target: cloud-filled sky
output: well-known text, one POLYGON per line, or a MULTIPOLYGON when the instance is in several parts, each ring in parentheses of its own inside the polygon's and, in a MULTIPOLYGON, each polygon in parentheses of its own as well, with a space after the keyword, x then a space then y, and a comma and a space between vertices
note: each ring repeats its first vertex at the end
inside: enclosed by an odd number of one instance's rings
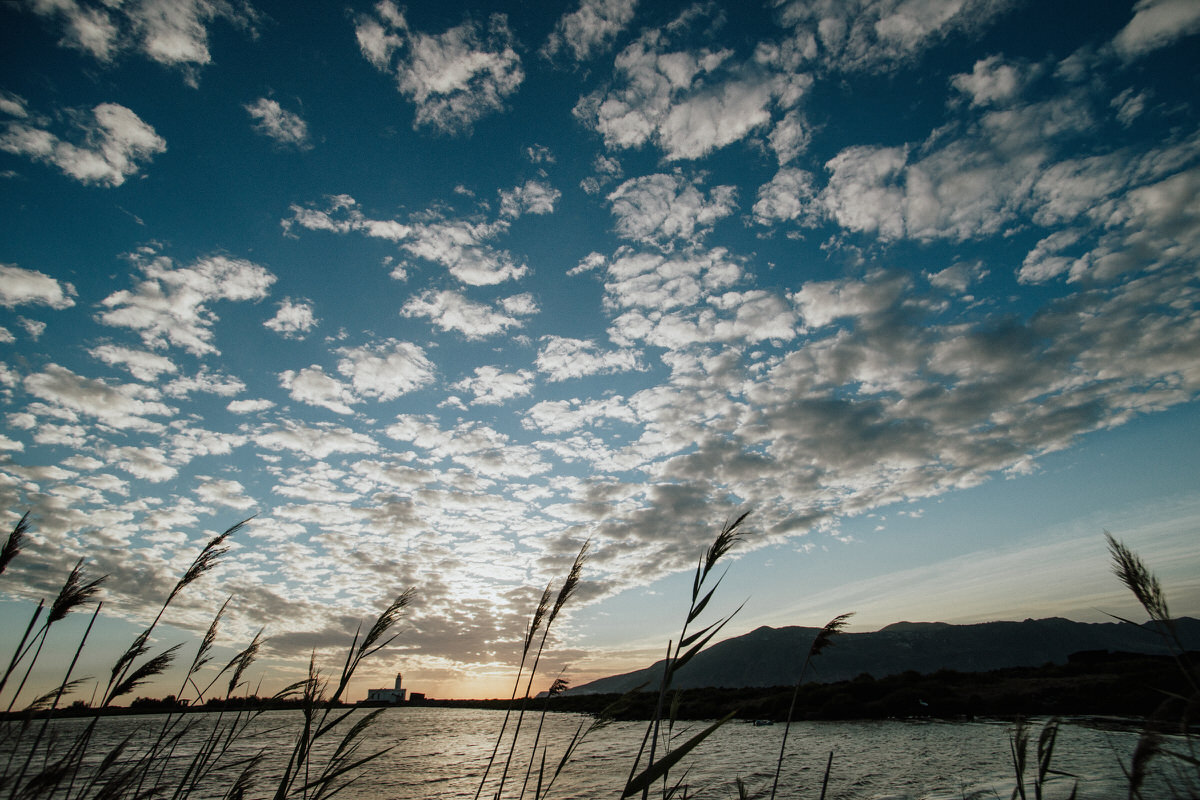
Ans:
POLYGON ((675 635, 691 565, 725 519, 750 509, 749 530, 722 590, 731 606, 749 597, 739 625, 823 624, 826 612, 860 611, 859 624, 1060 615, 1087 618, 1122 601, 1104 562, 1103 528, 1158 557, 1182 613, 1199 613, 1200 432, 1200 5, 1185 0, 1037 3, 1002 0, 766 0, 762 5, 583 0, 572 3, 317 4, 306 9, 259 0, 32 0, 0 6, 0 512, 8 525, 31 509, 36 541, 0 582, 7 610, 50 591, 79 556, 110 579, 105 609, 142 620, 210 535, 253 515, 227 561, 183 597, 170 622, 194 631, 232 594, 228 647, 266 626, 269 658, 301 668, 309 650, 341 647, 353 626, 410 585, 418 594, 398 651, 376 667, 438 697, 503 693, 534 598, 591 539, 584 589, 557 641, 553 669, 570 660, 578 680, 641 665, 675 635))

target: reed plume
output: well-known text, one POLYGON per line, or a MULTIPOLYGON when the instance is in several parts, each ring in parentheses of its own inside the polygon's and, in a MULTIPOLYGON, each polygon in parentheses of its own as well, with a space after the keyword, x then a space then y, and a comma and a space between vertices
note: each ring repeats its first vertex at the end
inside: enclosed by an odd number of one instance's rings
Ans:
POLYGON ((14 526, 0 552, 0 574, 4 573, 8 566, 21 551, 24 545, 27 533, 30 527, 30 512, 26 511, 14 526))
POLYGON ((575 594, 580 582, 583 566, 587 559, 590 545, 590 539, 583 543, 570 568, 543 626, 541 639, 528 675, 526 689, 519 708, 512 741, 495 795, 496 799, 501 796, 516 747, 534 678, 552 625, 560 612, 571 597, 575 594))
MULTIPOLYGON (((797 680, 794 686, 774 775, 770 798, 774 800, 785 754, 786 746, 800 688, 813 659, 828 647, 833 645, 835 637, 843 631, 854 612, 839 615, 825 624, 813 639, 802 666, 797 680)), ((832 761, 832 752, 829 757, 832 761)))
POLYGON ((648 798, 650 784, 660 776, 665 780, 670 767, 685 753, 713 732, 719 725, 703 731, 683 746, 684 750, 677 756, 671 753, 656 762, 657 743, 660 733, 664 702, 675 673, 697 655, 719 631, 741 610, 741 605, 730 614, 691 634, 687 630, 706 608, 723 579, 723 575, 709 588, 707 582, 708 577, 716 565, 746 534, 742 526, 750 512, 745 512, 734 520, 726 522, 714 540, 700 557, 694 574, 690 606, 682 627, 678 646, 669 641, 654 714, 650 721, 632 765, 622 797, 641 792, 644 799, 648 798), (647 767, 642 772, 638 772, 642 757, 648 745, 647 767))

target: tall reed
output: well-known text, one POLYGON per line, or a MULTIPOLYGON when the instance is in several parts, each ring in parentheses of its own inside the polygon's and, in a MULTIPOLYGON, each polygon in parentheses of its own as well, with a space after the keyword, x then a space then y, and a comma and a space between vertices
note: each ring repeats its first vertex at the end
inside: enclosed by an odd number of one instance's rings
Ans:
POLYGON ((667 782, 670 769, 696 746, 732 717, 733 712, 661 757, 656 757, 659 737, 662 728, 664 703, 676 673, 696 656, 723 627, 741 610, 741 605, 731 613, 690 634, 689 628, 705 610, 723 579, 725 573, 710 583, 708 579, 716 565, 746 534, 742 526, 749 511, 724 525, 712 543, 699 558, 694 574, 690 604, 681 629, 678 645, 669 641, 654 712, 633 762, 622 798, 641 793, 644 800, 649 797, 650 785, 662 778, 664 796, 668 794, 667 782), (639 771, 642 755, 646 753, 646 766, 639 771))
MULTIPOLYGON (((7 700, 11 713, 37 665, 50 628, 74 610, 95 602, 95 608, 63 677, 53 690, 25 704, 21 716, 0 721, 0 741, 9 755, 0 770, 0 794, 11 798, 64 798, 68 800, 165 797, 182 800, 201 790, 208 796, 224 782, 224 798, 242 798, 256 788, 264 754, 234 755, 252 744, 251 723, 263 709, 240 710, 226 718, 225 708, 211 716, 168 711, 147 745, 134 746, 132 734, 98 754, 95 733, 103 711, 144 683, 164 673, 175 660, 180 644, 151 654, 151 637, 172 602, 190 585, 217 566, 243 521, 210 539, 167 595, 150 624, 115 661, 91 718, 68 742, 56 742, 49 732, 61 699, 82 683, 72 676, 102 606, 96 597, 105 578, 87 579, 82 561, 74 566, 49 608, 40 601, 11 656, 0 685, 1 698, 11 676, 23 669, 21 682, 7 700), (180 762, 179 747, 187 751, 180 762), (180 770, 168 769, 179 761, 180 770)), ((326 798, 343 790, 361 776, 360 768, 389 751, 363 752, 363 734, 378 717, 379 710, 351 719, 356 710, 340 708, 345 692, 360 664, 395 640, 389 632, 413 600, 411 589, 397 596, 363 636, 360 625, 331 694, 311 659, 307 678, 277 692, 273 699, 300 698, 301 720, 291 752, 272 791, 274 798, 326 798)), ((219 681, 224 680, 226 704, 242 686, 264 643, 261 631, 201 688, 200 674, 211 662, 220 622, 230 604, 227 598, 202 637, 176 695, 181 698, 190 686, 198 705, 219 681)), ((0 552, 0 575, 23 550, 31 521, 27 513, 18 521, 0 552)))
MULTIPOLYGON (((828 622, 816 635, 810 646, 795 684, 788 710, 770 796, 771 800, 775 798, 786 750, 786 746, 800 688, 812 661, 825 649, 833 644, 834 637, 843 631, 853 613, 851 612, 836 617, 828 622)), ((828 765, 826 775, 826 783, 828 778, 828 765)), ((821 797, 825 794, 823 786, 821 797)), ((830 753, 830 764, 833 759, 830 753)))
POLYGON ((526 679, 525 691, 519 706, 517 718, 502 773, 493 796, 497 800, 502 796, 512 760, 517 748, 521 727, 533 682, 551 627, 566 604, 576 592, 581 581, 582 569, 587 559, 590 541, 585 541, 576 556, 561 586, 553 606, 549 606, 552 584, 548 584, 534 613, 524 643, 521 660, 511 699, 495 746, 475 795, 477 799, 486 784, 488 774, 492 767, 510 717, 512 702, 515 698, 522 678, 522 671, 538 629, 541 627, 542 634, 526 679), (546 622, 542 628, 543 617, 546 622))
MULTIPOLYGON (((1144 789, 1151 763, 1160 759, 1166 761, 1174 780, 1171 790, 1178 797, 1200 797, 1200 743, 1195 735, 1196 714, 1200 709, 1200 679, 1195 662, 1180 638, 1177 625, 1170 612, 1165 593, 1157 577, 1136 553, 1109 533, 1105 532, 1113 572, 1131 592, 1150 618, 1149 624, 1171 653, 1187 686, 1188 694, 1166 693, 1163 706, 1148 723, 1141 735, 1129 764, 1120 764, 1128 782, 1130 798, 1145 798, 1144 789), (1160 731, 1161 726, 1173 724, 1178 737, 1177 744, 1169 746, 1160 731)), ((1123 617, 1110 615, 1122 622, 1139 627, 1146 627, 1123 617)))

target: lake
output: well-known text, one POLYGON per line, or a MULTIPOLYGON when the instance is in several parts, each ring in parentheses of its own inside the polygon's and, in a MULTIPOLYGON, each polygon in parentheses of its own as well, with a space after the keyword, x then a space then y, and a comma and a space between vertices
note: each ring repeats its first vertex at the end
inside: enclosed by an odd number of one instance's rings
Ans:
MULTIPOLYGON (((827 797, 831 800, 961 800, 965 798, 1008 798, 1014 786, 1009 747, 1012 724, 997 721, 949 722, 925 720, 807 722, 792 724, 778 798, 819 798, 827 758, 833 753, 827 797)), ((396 706, 385 710, 367 736, 362 752, 393 748, 362 769, 362 777, 338 797, 348 800, 444 800, 473 797, 502 723, 503 711, 396 706)), ((784 725, 760 726, 733 720, 696 748, 672 774, 684 777, 689 797, 736 798, 735 780, 740 777, 754 793, 769 791, 784 725)), ((1120 763, 1128 763, 1137 740, 1137 731, 1117 720, 1063 720, 1052 766, 1079 776, 1079 798, 1123 798, 1128 794, 1120 763)), ((582 744, 549 795, 558 800, 618 797, 645 728, 644 722, 617 722, 592 733, 582 744)), ((287 754, 301 716, 296 711, 270 711, 257 716, 238 752, 248 754, 264 748, 269 754, 287 754)), ((163 715, 107 717, 100 721, 99 741, 108 744, 132 733, 134 748, 161 730, 163 715)), ((553 768, 578 725, 591 722, 587 716, 558 713, 547 715, 541 743, 550 745, 546 761, 553 768)), ((504 797, 518 798, 529 761, 527 744, 510 765, 504 797)), ((267 789, 275 759, 269 759, 254 797, 271 794, 267 789)), ((708 724, 688 722, 676 727, 678 743, 708 724)), ((61 720, 53 724, 63 740, 84 720, 61 720)), ((193 714, 186 717, 200 731, 213 723, 215 714, 193 714)), ((539 718, 526 715, 521 740, 530 743, 539 718)), ((1033 720, 1029 760, 1036 765, 1036 742, 1043 720, 1033 720)), ((1072 781, 1064 779, 1048 796, 1067 798, 1072 781)), ((488 783, 502 772, 506 745, 488 783)), ((211 796, 219 797, 225 788, 214 783, 211 796)), ((532 799, 534 776, 525 796, 532 799)))

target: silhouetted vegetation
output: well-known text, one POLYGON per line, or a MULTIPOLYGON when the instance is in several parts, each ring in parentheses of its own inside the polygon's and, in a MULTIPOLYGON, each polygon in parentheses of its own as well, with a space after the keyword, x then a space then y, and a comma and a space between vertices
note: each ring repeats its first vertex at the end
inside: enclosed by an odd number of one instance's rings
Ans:
MULTIPOLYGON (((1086 653, 1064 665, 1004 669, 978 673, 944 670, 930 674, 907 672, 878 679, 866 674, 849 681, 803 684, 796 695, 796 720, 841 720, 927 717, 944 719, 1009 718, 1020 716, 1153 716, 1163 704, 1164 693, 1182 695, 1189 686, 1172 657, 1122 653, 1086 653)), ((718 719, 732 712, 737 719, 784 722, 795 687, 694 688, 681 692, 674 712, 677 718, 691 720, 718 719)), ((559 696, 549 706, 558 712, 597 713, 623 695, 608 693, 559 696)), ((630 695, 618 718, 628 720, 652 718, 657 694, 641 692, 630 695)), ((428 704, 450 707, 505 708, 507 701, 485 700, 433 700, 428 704)), ((1200 668, 1200 653, 1189 653, 1189 663, 1200 668)))
MULTIPOLYGON (((245 523, 239 523, 210 540, 167 595, 152 622, 133 641, 112 666, 96 707, 78 700, 63 708, 64 699, 86 681, 73 675, 102 605, 97 596, 106 577, 86 578, 82 559, 72 568, 49 609, 43 600, 34 610, 0 680, 0 698, 7 696, 7 708, 0 722, 0 750, 6 754, 0 767, 0 790, 10 798, 186 798, 200 791, 211 797, 215 786, 223 787, 224 798, 244 798, 249 792, 268 793, 278 800, 295 796, 318 798, 333 795, 353 782, 359 769, 388 750, 361 753, 362 735, 378 717, 378 710, 349 721, 354 709, 344 710, 343 695, 359 664, 395 639, 387 634, 411 601, 411 591, 398 595, 365 634, 357 630, 333 690, 310 658, 308 676, 266 699, 242 695, 245 674, 257 657, 263 642, 261 631, 221 669, 208 669, 218 630, 229 600, 220 608, 197 646, 178 693, 159 699, 137 697, 124 709, 115 703, 146 682, 165 674, 178 655, 181 644, 152 653, 152 635, 170 605, 187 587, 213 569, 229 549, 228 541, 245 523), (71 613, 92 606, 89 623, 60 682, 50 691, 27 700, 23 691, 36 668, 51 627, 71 613), (269 784, 262 780, 264 752, 249 756, 234 754, 248 738, 251 723, 266 709, 283 705, 300 712, 291 751, 284 762, 271 764, 269 784), (134 745, 132 735, 111 746, 96 740, 98 720, 113 713, 144 713, 162 714, 147 745, 134 745), (65 743, 51 727, 52 718, 66 716, 89 718, 65 743), (214 713, 200 715, 188 713, 201 707, 214 713), (10 679, 20 678, 8 694, 10 679)), ((0 575, 24 549, 30 525, 28 513, 17 522, 0 551, 0 575)))
MULTIPOLYGON (((831 683, 805 682, 809 662, 829 646, 846 621, 842 615, 814 633, 794 686, 674 690, 672 677, 706 647, 738 610, 703 625, 700 620, 722 580, 712 570, 743 536, 744 515, 723 528, 697 564, 689 608, 677 639, 669 643, 658 689, 615 694, 562 695, 566 680, 560 675, 537 705, 538 725, 526 731, 528 760, 515 761, 537 669, 553 622, 579 586, 588 546, 583 547, 556 595, 548 585, 530 621, 511 698, 504 700, 424 700, 427 706, 494 708, 507 712, 475 796, 545 799, 585 738, 615 719, 646 720, 646 732, 620 796, 686 796, 690 790, 670 775, 699 744, 730 719, 785 721, 930 717, 952 719, 1012 717, 1013 798, 1042 797, 1055 780, 1070 779, 1052 766, 1060 716, 1113 715, 1147 720, 1135 751, 1120 762, 1132 798, 1140 798, 1153 769, 1164 769, 1176 797, 1200 797, 1200 758, 1193 733, 1200 707, 1200 653, 1186 651, 1158 580, 1133 552, 1109 536, 1114 572, 1139 600, 1170 656, 1090 651, 1076 653, 1067 663, 966 673, 944 669, 926 675, 911 671, 876 679, 869 674, 831 683), (567 742, 544 742, 542 720, 550 710, 587 715, 567 742), (675 735, 676 721, 717 720, 697 733, 675 735), (1024 716, 1049 716, 1035 738, 1024 716)), ((11 798, 187 798, 202 789, 208 797, 218 785, 224 797, 322 798, 336 794, 357 780, 364 768, 391 748, 363 752, 363 735, 384 709, 360 711, 346 703, 346 690, 359 665, 393 641, 389 632, 411 600, 411 590, 396 597, 365 634, 357 630, 336 680, 324 678, 310 657, 307 677, 266 698, 246 691, 245 675, 264 643, 261 632, 221 668, 209 665, 226 601, 197 646, 178 691, 161 699, 136 695, 126 708, 114 702, 167 671, 180 652, 180 644, 152 653, 151 636, 173 599, 220 562, 241 522, 210 540, 169 593, 150 624, 122 654, 97 689, 98 703, 67 699, 83 683, 73 674, 101 608, 99 592, 106 579, 87 577, 82 560, 73 567, 53 601, 35 607, 0 679, 0 749, 7 755, 0 767, 0 792, 11 798), (90 608, 91 618, 58 685, 38 697, 25 696, 51 628, 71 613, 90 608), (259 714, 272 709, 294 709, 292 748, 268 763, 265 751, 234 756, 259 714), (98 744, 96 722, 108 714, 157 713, 149 743, 98 744), (50 726, 57 716, 87 719, 64 743, 50 726)), ((0 551, 0 575, 26 549, 29 515, 18 521, 0 551)), ((769 795, 765 786, 754 789, 737 777, 734 785, 738 798, 769 795)), ((821 785, 811 793, 823 799, 833 757, 830 753, 821 785)), ((778 764, 787 756, 785 727, 778 764)))

